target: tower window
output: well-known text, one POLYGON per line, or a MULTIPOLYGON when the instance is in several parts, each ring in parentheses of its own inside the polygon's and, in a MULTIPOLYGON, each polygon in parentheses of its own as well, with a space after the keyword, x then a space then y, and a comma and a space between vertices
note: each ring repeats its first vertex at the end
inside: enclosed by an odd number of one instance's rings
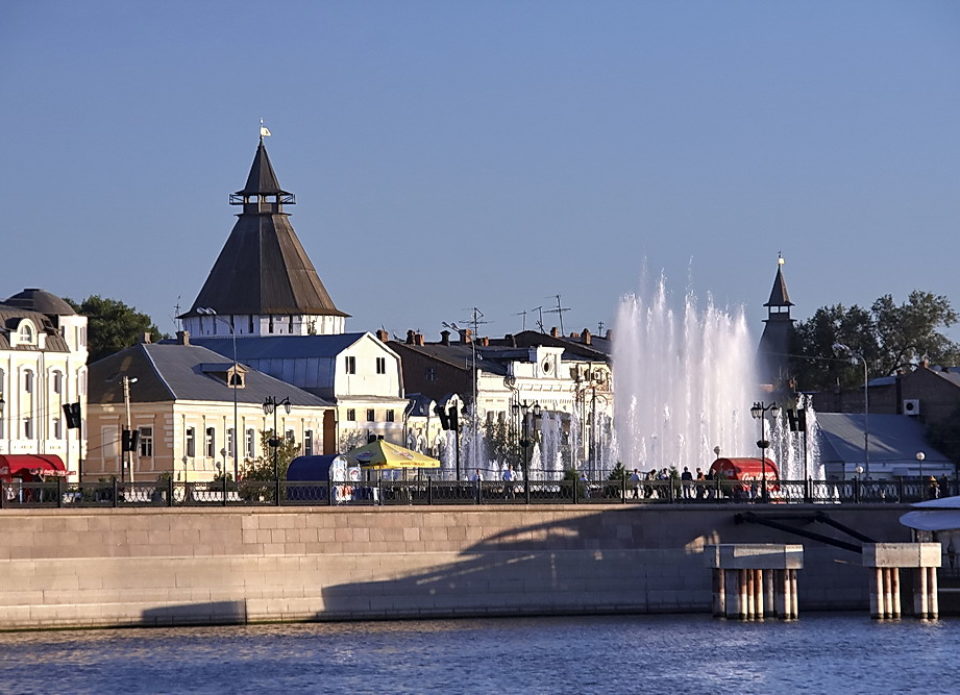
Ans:
POLYGON ((346 374, 356 374, 356 356, 348 356, 345 358, 346 370, 346 374))
POLYGON ((386 374, 386 359, 383 357, 376 357, 376 374, 386 374))

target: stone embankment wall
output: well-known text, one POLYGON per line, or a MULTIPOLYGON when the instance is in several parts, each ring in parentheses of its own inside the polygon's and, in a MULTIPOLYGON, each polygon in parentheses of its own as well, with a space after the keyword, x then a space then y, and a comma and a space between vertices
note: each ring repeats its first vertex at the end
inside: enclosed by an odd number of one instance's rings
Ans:
MULTIPOLYGON (((804 567, 799 576, 800 612, 818 609, 868 609, 869 581, 859 555, 756 525, 735 523, 736 506, 699 504, 666 506, 549 506, 306 508, 39 510, 0 510, 0 629, 109 625, 149 625, 296 620, 322 620, 586 613, 710 612, 712 575, 702 558, 703 545, 715 543, 804 543, 804 567)), ((896 521, 906 509, 895 504, 839 508, 738 508, 770 514, 828 512, 832 518, 882 541, 907 541, 910 533, 896 521)), ((806 527, 836 538, 849 539, 822 523, 806 527)))

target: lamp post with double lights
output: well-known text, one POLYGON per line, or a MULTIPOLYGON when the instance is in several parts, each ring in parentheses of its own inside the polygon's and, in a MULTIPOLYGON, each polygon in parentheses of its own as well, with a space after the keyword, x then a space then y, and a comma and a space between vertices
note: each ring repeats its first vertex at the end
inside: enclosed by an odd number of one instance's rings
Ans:
POLYGON ((225 324, 230 330, 233 343, 233 373, 228 381, 228 385, 233 391, 233 407, 234 425, 233 430, 232 453, 234 464, 234 481, 238 481, 239 475, 238 453, 239 449, 238 408, 238 396, 237 392, 240 382, 237 354, 236 334, 232 316, 230 322, 218 315, 215 309, 207 307, 198 307, 196 310, 198 314, 211 316, 225 324))
POLYGON ((761 428, 761 437, 757 444, 761 451, 761 466, 762 482, 761 497, 764 502, 768 501, 768 494, 766 478, 766 459, 765 450, 770 447, 770 442, 765 439, 765 420, 767 411, 774 419, 779 416, 780 410, 779 405, 775 402, 768 404, 761 402, 755 402, 750 411, 753 418, 760 420, 761 428))
POLYGON ((278 451, 281 441, 277 428, 277 412, 278 408, 283 407, 288 416, 291 411, 291 404, 288 398, 278 399, 268 395, 263 404, 264 414, 273 415, 273 424, 272 435, 267 444, 272 448, 273 454, 273 463, 275 479, 279 487, 278 455, 278 451))
POLYGON ((542 413, 542 409, 538 402, 530 403, 526 400, 520 401, 519 400, 512 405, 513 412, 521 419, 521 438, 519 442, 521 449, 524 477, 524 493, 526 501, 530 502, 530 477, 529 473, 530 457, 530 448, 532 444, 529 425, 529 420, 531 417, 535 419, 540 417, 542 413))
POLYGON ((833 344, 833 349, 838 352, 843 352, 850 355, 851 361, 854 365, 858 361, 862 362, 863 368, 864 410, 864 445, 863 449, 864 467, 867 476, 869 476, 869 411, 868 388, 868 368, 866 360, 862 353, 855 352, 852 348, 838 342, 833 344))

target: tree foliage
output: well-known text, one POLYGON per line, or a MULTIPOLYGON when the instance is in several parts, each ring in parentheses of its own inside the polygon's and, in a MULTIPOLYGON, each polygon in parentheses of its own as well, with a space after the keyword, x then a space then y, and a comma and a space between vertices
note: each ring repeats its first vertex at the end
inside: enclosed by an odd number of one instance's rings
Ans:
POLYGON ((834 348, 837 343, 849 347, 853 355, 862 355, 866 363, 869 377, 892 375, 899 369, 924 358, 938 364, 955 365, 960 361, 960 346, 943 335, 939 330, 957 323, 958 317, 945 296, 914 290, 903 304, 896 304, 890 294, 878 298, 868 310, 856 305, 847 308, 840 304, 819 308, 811 318, 796 325, 792 361, 799 388, 803 390, 825 389, 838 385, 842 388, 851 388, 863 384, 863 366, 859 359, 834 348))
POLYGON ((520 439, 515 429, 506 422, 497 421, 484 427, 483 434, 485 441, 487 457, 491 460, 498 462, 501 466, 505 464, 515 469, 522 468, 523 463, 520 439))
POLYGON ((151 333, 153 341, 165 338, 149 316, 140 312, 118 300, 92 295, 78 303, 68 298, 66 300, 77 313, 87 317, 88 321, 88 339, 89 361, 94 362, 118 351, 141 341, 145 333, 151 333))
MULTIPOLYGON (((245 461, 242 473, 244 479, 264 481, 271 481, 275 480, 275 474, 273 453, 274 449, 270 444, 273 434, 272 430, 260 431, 260 439, 261 455, 252 461, 245 461)), ((293 440, 280 436, 277 451, 277 471, 279 478, 285 479, 288 467, 293 459, 300 454, 301 446, 293 440)))

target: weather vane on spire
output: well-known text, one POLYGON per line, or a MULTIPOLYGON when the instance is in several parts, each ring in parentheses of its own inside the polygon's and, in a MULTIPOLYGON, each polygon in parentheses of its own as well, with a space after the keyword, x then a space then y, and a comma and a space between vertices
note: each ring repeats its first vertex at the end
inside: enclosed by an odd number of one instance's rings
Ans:
POLYGON ((260 134, 261 142, 263 137, 267 137, 271 136, 271 132, 268 128, 264 126, 264 122, 262 118, 260 120, 260 134))
POLYGON ((778 265, 781 266, 785 263, 785 259, 783 258, 782 253, 781 251, 778 251, 778 265))

